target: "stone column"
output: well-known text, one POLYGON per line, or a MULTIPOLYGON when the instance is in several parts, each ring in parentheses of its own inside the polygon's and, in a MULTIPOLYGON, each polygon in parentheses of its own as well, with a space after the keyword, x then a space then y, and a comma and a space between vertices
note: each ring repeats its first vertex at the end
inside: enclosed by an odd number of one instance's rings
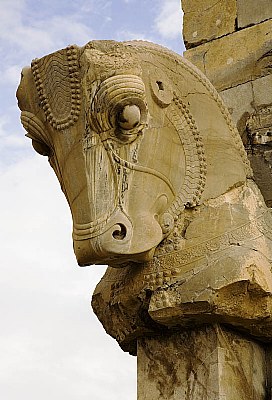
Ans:
POLYGON ((270 356, 267 346, 247 338, 220 325, 214 325, 193 330, 181 331, 168 335, 141 339, 138 343, 138 400, 253 400, 261 400, 270 399, 271 387, 271 378, 267 371, 268 360, 270 356))
POLYGON ((271 172, 272 160, 272 77, 271 73, 272 47, 272 0, 182 0, 182 6, 184 13, 183 35, 187 50, 184 55, 188 59, 205 73, 219 92, 228 108, 244 142, 254 171, 254 175, 269 208, 272 204, 272 176, 271 172))

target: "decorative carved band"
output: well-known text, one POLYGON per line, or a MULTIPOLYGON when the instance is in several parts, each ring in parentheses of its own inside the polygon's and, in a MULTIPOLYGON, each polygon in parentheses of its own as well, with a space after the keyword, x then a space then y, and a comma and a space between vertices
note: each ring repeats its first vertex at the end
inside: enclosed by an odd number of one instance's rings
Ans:
POLYGON ((188 108, 174 92, 174 105, 169 106, 168 112, 172 122, 178 134, 184 149, 185 157, 185 178, 180 191, 176 199, 168 211, 174 216, 179 216, 185 206, 193 207, 199 204, 203 192, 205 187, 207 170, 206 160, 203 142, 195 121, 188 108))
POLYGON ((140 52, 145 52, 148 45, 148 53, 157 56, 164 58, 168 61, 172 61, 174 59, 176 64, 177 64, 182 68, 195 77, 198 81, 202 83, 211 95, 218 105, 222 113, 231 132, 235 147, 239 152, 245 166, 247 174, 249 178, 253 176, 253 173, 248 160, 246 152, 237 129, 233 122, 229 112, 223 101, 207 77, 185 58, 179 57, 174 53, 166 48, 155 44, 143 41, 132 42, 124 42, 128 47, 132 47, 140 52))
POLYGON ((272 240, 272 213, 270 209, 260 215, 254 220, 240 226, 235 229, 228 231, 221 235, 212 238, 208 240, 186 248, 184 248, 184 239, 181 239, 178 244, 162 248, 157 252, 153 262, 151 262, 145 270, 144 277, 144 284, 151 288, 160 286, 164 283, 171 283, 171 280, 182 272, 182 267, 195 262, 215 253, 228 249, 231 244, 237 244, 249 240, 253 240, 265 234, 268 239, 272 240), (169 267, 173 265, 176 267, 169 267))
POLYGON ((80 113, 81 97, 81 93, 79 80, 77 47, 71 46, 42 58, 33 60, 31 66, 36 86, 42 107, 44 111, 46 119, 54 129, 61 130, 66 129, 73 125, 78 119, 80 113))
MULTIPOLYGON (((177 238, 176 242, 161 248, 157 249, 154 259, 150 262, 144 265, 142 269, 139 269, 139 274, 141 274, 143 279, 142 284, 143 289, 149 288, 153 290, 165 284, 170 284, 177 279, 176 277, 182 275, 182 268, 199 260, 203 260, 208 256, 228 249, 232 244, 240 244, 246 241, 254 240, 265 235, 268 239, 272 240, 272 212, 269 208, 255 219, 234 229, 192 246, 185 247, 186 240, 182 238, 177 238)), ((116 280, 116 276, 109 271, 108 275, 104 277, 104 280, 112 283, 112 289, 116 297, 118 290, 122 290, 123 285, 126 285, 127 279, 130 280, 130 271, 134 271, 128 262, 127 268, 118 271, 119 275, 118 283, 116 280)))

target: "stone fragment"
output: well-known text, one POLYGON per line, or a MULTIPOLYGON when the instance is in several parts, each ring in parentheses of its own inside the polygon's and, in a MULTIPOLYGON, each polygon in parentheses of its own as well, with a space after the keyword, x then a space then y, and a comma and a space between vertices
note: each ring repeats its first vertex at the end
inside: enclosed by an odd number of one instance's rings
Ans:
POLYGON ((223 91, 220 94, 228 108, 246 147, 254 174, 254 178, 260 189, 268 206, 271 207, 272 203, 272 172, 271 168, 272 162, 271 154, 272 132, 272 75, 266 76, 223 91))
POLYGON ((183 399, 210 400, 265 400, 266 394, 270 389, 267 383, 268 375, 266 371, 269 354, 268 346, 262 345, 257 342, 250 341, 238 334, 234 333, 219 325, 215 325, 211 327, 203 327, 197 330, 183 331, 167 336, 159 336, 155 338, 146 338, 138 341, 138 400, 179 400, 183 399))
MULTIPOLYGON (((245 145, 248 145, 247 134, 247 122, 251 115, 252 115, 258 110, 265 106, 268 106, 272 104, 272 75, 269 75, 246 83, 221 91, 220 95, 227 106, 234 122, 236 125, 245 145)), ((263 117, 260 121, 260 129, 262 124, 265 128, 265 122, 263 117)), ((268 110, 266 114, 270 114, 268 110)))
POLYGON ((230 113, 234 122, 235 123, 240 134, 244 144, 248 144, 248 141, 246 127, 246 123, 249 117, 255 110, 253 104, 253 93, 252 82, 248 82, 222 91, 221 90, 220 94, 230 113))
POLYGON ((253 99, 254 105, 256 109, 261 107, 262 106, 267 105, 271 105, 272 103, 272 76, 271 74, 264 77, 252 81, 253 91, 253 99))
POLYGON ((194 47, 200 44, 220 37, 231 33, 235 31, 236 9, 236 0, 182 0, 182 7, 184 12, 183 23, 183 34, 185 45, 187 49, 194 47))
POLYGON ((250 25, 257 24, 265 20, 272 18, 272 4, 271 0, 237 0, 237 10, 238 24, 238 28, 242 28, 246 27, 250 25))
POLYGON ((221 91, 255 79, 270 74, 271 70, 271 63, 272 55, 271 51, 272 45, 272 19, 258 25, 244 29, 214 41, 200 45, 196 48, 188 50, 184 53, 185 57, 204 72, 211 81, 217 90, 221 91))

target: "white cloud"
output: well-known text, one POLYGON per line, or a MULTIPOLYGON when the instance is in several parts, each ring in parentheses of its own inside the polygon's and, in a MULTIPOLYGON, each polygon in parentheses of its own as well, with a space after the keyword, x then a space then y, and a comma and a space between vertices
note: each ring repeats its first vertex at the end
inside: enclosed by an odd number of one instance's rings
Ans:
MULTIPOLYGON (((7 4, 1 6, 0 29, 0 36, 7 46, 11 46, 9 50, 13 50, 15 57, 24 53, 31 55, 36 54, 39 56, 67 45, 72 41, 83 44, 95 35, 91 28, 82 22, 77 14, 69 14, 66 9, 63 15, 50 16, 29 21, 26 17, 26 6, 25 1, 18 1, 12 0, 8 2, 3 0, 7 4)), ((8 54, 11 55, 12 51, 8 54)))
POLYGON ((0 83, 5 83, 5 85, 9 84, 14 85, 18 85, 20 81, 22 66, 18 64, 19 65, 11 65, 7 67, 7 68, 3 70, 1 75, 0 76, 0 83))
POLYGON ((166 39, 172 39, 176 38, 181 35, 182 27, 182 13, 180 0, 163 0, 161 4, 160 12, 155 20, 154 28, 158 31, 161 36, 166 39))
POLYGON ((34 399, 45 400, 49 397, 53 399, 79 400, 96 399, 126 400, 135 394, 136 368, 136 359, 122 352, 114 341, 107 335, 89 307, 91 293, 106 268, 101 266, 85 268, 77 267, 72 248, 71 233, 71 218, 67 203, 61 191, 57 180, 46 159, 33 153, 32 156, 8 167, 0 167, 0 184, 1 188, 0 207, 1 230, 0 235, 1 249, 0 310, 2 317, 0 336, 0 378, 1 396, 9 400, 26 399, 34 399))
POLYGON ((118 35, 117 40, 121 41, 140 40, 152 41, 152 38, 148 38, 148 35, 144 34, 146 33, 127 31, 129 30, 120 30, 118 33, 118 35))

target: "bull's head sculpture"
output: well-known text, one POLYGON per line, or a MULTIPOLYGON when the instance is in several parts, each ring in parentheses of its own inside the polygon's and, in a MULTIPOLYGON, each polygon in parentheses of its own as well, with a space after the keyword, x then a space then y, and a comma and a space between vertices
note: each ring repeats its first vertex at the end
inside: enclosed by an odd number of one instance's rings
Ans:
POLYGON ((89 43, 83 48, 72 46, 32 62, 31 68, 24 69, 17 94, 22 115, 22 122, 37 152, 47 156, 59 180, 72 212, 74 249, 79 265, 102 264, 108 263, 110 267, 95 292, 93 306, 108 332, 116 338, 122 346, 132 351, 135 338, 145 332, 152 332, 162 326, 184 325, 215 320, 240 326, 259 337, 267 336, 272 319, 269 312, 272 283, 269 261, 272 257, 269 222, 271 218, 257 189, 251 179, 251 172, 241 140, 221 99, 207 79, 194 67, 179 56, 161 47, 145 42, 126 42, 98 41, 89 43), (262 295, 262 310, 249 315, 246 310, 248 302, 262 295), (234 301, 229 296, 231 289, 244 296, 244 303, 234 301), (266 328, 255 323, 257 318, 266 320, 266 328), (251 284, 251 295, 244 288, 251 284))

